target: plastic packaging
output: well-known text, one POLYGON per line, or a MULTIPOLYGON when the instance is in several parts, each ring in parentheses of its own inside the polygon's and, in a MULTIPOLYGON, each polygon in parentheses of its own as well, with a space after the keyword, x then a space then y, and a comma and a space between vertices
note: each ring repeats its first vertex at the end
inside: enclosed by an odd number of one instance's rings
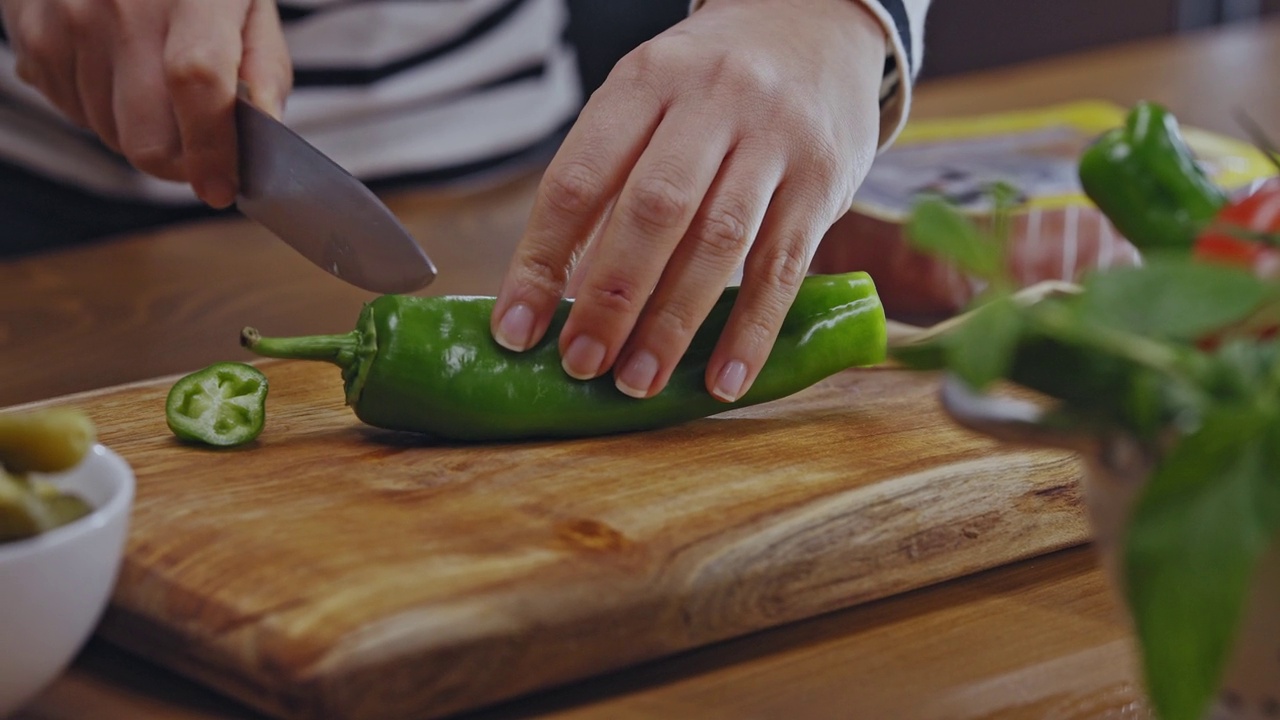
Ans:
MULTIPOLYGON (((863 269, 873 276, 889 316, 916 321, 941 318, 962 310, 981 288, 979 282, 909 247, 902 229, 914 199, 923 192, 941 193, 981 222, 990 219, 991 205, 986 189, 999 180, 1016 187, 1023 202, 1011 221, 1011 272, 1021 287, 1045 280, 1075 281, 1092 269, 1141 262, 1139 254, 1082 193, 1077 173, 1079 154, 1100 134, 1123 123, 1127 109, 1109 103, 1088 101, 1024 111, 959 118, 912 120, 894 145, 878 158, 858 192, 850 212, 830 229, 817 251, 810 271, 829 274, 863 269)), ((1228 190, 1247 190, 1277 172, 1263 154, 1247 143, 1183 125, 1183 134, 1214 181, 1228 190)))

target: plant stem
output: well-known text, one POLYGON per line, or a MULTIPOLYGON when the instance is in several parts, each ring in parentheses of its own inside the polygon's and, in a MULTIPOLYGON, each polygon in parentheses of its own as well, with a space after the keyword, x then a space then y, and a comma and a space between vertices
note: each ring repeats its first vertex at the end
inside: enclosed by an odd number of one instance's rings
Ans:
POLYGON ((1181 352, 1175 348, 1150 339, 1104 326, 1093 325, 1087 328, 1081 326, 1070 312, 1061 307, 1048 304, 1033 306, 1030 318, 1050 334, 1069 338, 1083 345, 1127 360, 1170 377, 1203 388, 1211 382, 1210 364, 1197 354, 1190 352, 1181 352))

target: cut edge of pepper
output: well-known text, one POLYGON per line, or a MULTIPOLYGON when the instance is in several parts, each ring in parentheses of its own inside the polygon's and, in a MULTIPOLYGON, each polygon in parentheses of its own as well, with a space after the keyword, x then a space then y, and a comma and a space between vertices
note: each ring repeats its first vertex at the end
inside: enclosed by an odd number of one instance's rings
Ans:
POLYGON ((183 376, 172 385, 166 397, 165 415, 168 428, 181 440, 217 447, 235 447, 252 441, 260 435, 265 425, 265 404, 269 389, 268 378, 258 369, 242 362, 222 361, 183 376), (256 384, 252 391, 236 396, 251 398, 254 407, 249 409, 247 422, 239 424, 231 431, 220 431, 217 427, 217 417, 222 400, 214 399, 210 411, 197 417, 185 411, 182 404, 191 389, 200 389, 209 394, 205 381, 211 379, 220 391, 227 376, 238 382, 251 381, 256 384))

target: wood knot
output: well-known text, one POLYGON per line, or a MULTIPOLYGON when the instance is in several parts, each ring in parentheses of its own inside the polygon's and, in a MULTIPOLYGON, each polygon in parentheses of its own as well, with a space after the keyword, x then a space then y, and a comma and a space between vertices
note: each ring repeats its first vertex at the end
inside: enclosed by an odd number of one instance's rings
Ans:
POLYGON ((629 542, 619 531, 597 520, 576 518, 558 522, 555 527, 555 535, 564 544, 573 549, 599 552, 618 551, 628 546, 629 542))

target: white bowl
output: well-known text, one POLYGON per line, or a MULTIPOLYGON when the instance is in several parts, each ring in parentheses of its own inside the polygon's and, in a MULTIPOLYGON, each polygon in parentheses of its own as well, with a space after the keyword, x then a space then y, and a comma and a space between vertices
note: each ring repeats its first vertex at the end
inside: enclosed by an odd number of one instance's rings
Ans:
POLYGON ((135 486, 132 469, 118 454, 101 445, 95 445, 80 465, 65 473, 41 476, 65 490, 77 493, 95 509, 90 515, 28 540, 0 543, 0 718, 17 711, 62 673, 93 632, 110 598, 121 562, 135 486))

